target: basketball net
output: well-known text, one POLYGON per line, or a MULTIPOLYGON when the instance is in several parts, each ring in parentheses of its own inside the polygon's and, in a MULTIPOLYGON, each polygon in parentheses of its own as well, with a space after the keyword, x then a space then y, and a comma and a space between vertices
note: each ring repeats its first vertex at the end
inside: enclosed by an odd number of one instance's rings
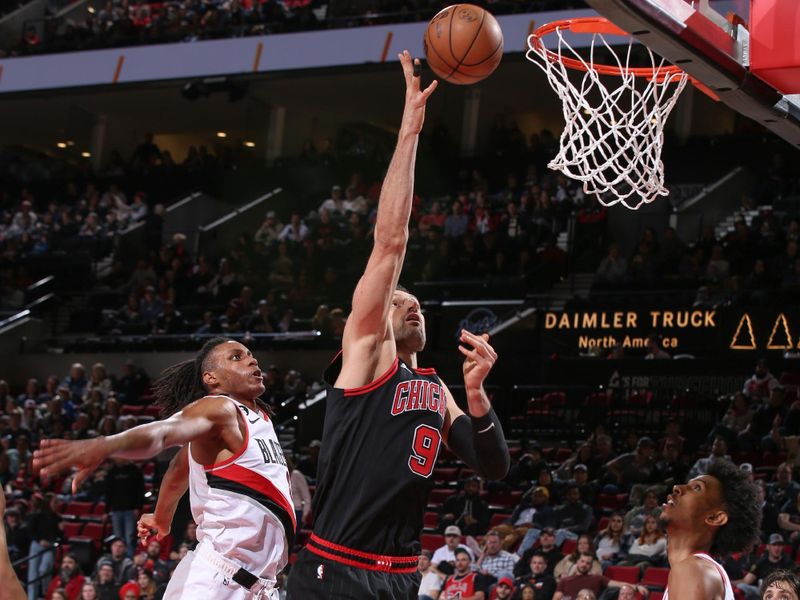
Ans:
POLYGON ((529 37, 526 58, 544 70, 552 87, 562 101, 566 125, 560 136, 560 152, 547 166, 583 183, 585 194, 594 194, 603 205, 610 206, 620 203, 633 211, 669 193, 664 184, 664 167, 661 157, 665 123, 687 81, 687 73, 658 58, 647 48, 650 67, 631 67, 631 54, 635 40, 605 19, 590 17, 561 21, 542 27, 529 37), (564 32, 592 34, 587 58, 583 58, 565 39, 564 32), (610 46, 603 34, 628 36, 627 50, 617 51, 610 46), (595 64, 595 47, 607 50, 604 54, 612 56, 615 64, 595 64), (547 50, 541 38, 553 32, 558 37, 557 50, 547 50))

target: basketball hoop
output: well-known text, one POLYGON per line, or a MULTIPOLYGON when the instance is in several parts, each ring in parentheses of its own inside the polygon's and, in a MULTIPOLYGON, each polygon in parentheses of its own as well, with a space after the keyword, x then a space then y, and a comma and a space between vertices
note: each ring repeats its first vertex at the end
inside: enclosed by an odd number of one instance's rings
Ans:
POLYGON ((583 183, 584 193, 596 195, 603 205, 610 206, 619 203, 632 210, 669 193, 664 184, 664 168, 661 156, 665 123, 687 81, 688 74, 647 50, 650 66, 636 67, 631 65, 633 38, 606 19, 599 17, 588 17, 556 21, 538 28, 528 39, 526 58, 541 68, 546 74, 551 86, 563 102, 563 112, 566 124, 560 138, 560 152, 547 166, 583 183), (592 35, 587 58, 583 57, 565 40, 564 32, 592 35), (629 39, 624 55, 613 49, 604 36, 623 36, 629 39), (613 57, 613 64, 595 63, 596 46, 613 57), (543 38, 554 32, 558 39, 557 49, 551 51, 544 46, 543 38), (575 83, 569 80, 569 72, 583 73, 575 83), (610 77, 616 78, 617 86, 607 85, 610 77))

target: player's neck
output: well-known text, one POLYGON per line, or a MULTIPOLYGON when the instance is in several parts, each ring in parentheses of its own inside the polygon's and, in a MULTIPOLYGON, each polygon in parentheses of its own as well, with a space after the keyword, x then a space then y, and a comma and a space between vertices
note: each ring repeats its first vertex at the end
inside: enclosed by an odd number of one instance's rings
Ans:
POLYGON ((412 368, 417 368, 417 353, 415 352, 405 350, 402 348, 398 347, 397 352, 399 359, 403 361, 406 365, 412 368))
POLYGON ((696 553, 709 553, 713 541, 708 532, 696 532, 692 531, 679 533, 668 530, 667 554, 671 568, 696 553))

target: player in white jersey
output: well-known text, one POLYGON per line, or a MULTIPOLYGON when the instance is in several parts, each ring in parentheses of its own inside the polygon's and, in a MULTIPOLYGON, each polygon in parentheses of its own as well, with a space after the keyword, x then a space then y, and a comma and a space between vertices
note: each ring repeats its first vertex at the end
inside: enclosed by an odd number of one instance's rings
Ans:
POLYGON ((286 463, 270 419, 257 401, 265 389, 257 362, 248 348, 237 342, 216 337, 205 344, 195 359, 168 368, 152 388, 168 419, 136 427, 118 435, 79 441, 44 440, 34 456, 34 465, 44 476, 57 474, 73 466, 79 469, 73 481, 73 494, 91 472, 109 456, 138 460, 149 458, 171 446, 184 446, 173 460, 163 483, 155 515, 145 515, 139 529, 152 527, 162 534, 167 533, 178 501, 188 487, 193 515, 197 525, 198 547, 181 561, 168 585, 164 598, 168 600, 183 598, 194 600, 253 600, 277 598, 275 579, 288 560, 296 525, 286 463))
POLYGON ((760 532, 761 513, 754 486, 745 473, 728 461, 716 460, 709 467, 707 473, 691 480, 686 485, 675 485, 664 506, 660 518, 668 533, 668 555, 670 570, 665 600, 671 596, 675 600, 734 600, 733 590, 729 579, 723 568, 708 554, 722 554, 740 551, 757 539, 760 532))

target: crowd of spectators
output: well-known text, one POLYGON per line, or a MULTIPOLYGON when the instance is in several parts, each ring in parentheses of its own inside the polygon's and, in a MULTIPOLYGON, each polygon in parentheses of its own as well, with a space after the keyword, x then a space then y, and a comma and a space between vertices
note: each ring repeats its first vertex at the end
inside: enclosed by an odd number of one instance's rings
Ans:
MULTIPOLYGON (((6 51, 13 55, 20 55, 146 44, 193 41, 334 28, 361 27, 379 24, 428 20, 448 3, 432 0, 218 0, 211 2, 196 0, 174 0, 154 2, 111 0, 81 18, 46 19, 43 26, 27 25, 22 33, 20 42, 6 51)), ((502 14, 585 7, 583 0, 491 0, 485 3, 494 14, 502 14)))
MULTIPOLYGON (((439 504, 429 504, 426 534, 442 541, 422 553, 419 566, 423 579, 420 598, 449 598, 458 591, 484 594, 484 598, 640 598, 658 587, 617 579, 616 567, 632 567, 642 574, 650 568, 667 568, 665 534, 658 518, 666 495, 673 485, 705 472, 712 460, 732 460, 756 482, 762 504, 763 521, 761 545, 721 558, 734 584, 748 600, 759 598, 758 583, 778 569, 797 569, 793 559, 800 549, 800 492, 795 463, 800 433, 780 427, 793 421, 800 401, 785 407, 785 397, 797 398, 797 386, 779 381, 761 361, 715 427, 702 439, 685 434, 678 419, 668 420, 659 436, 647 437, 632 431, 612 437, 601 418, 587 439, 574 438, 555 456, 553 449, 541 447, 537 440, 520 440, 510 472, 503 481, 481 481, 464 466, 444 458, 438 466, 460 484, 450 488, 439 504)), ((149 409, 148 376, 130 361, 118 377, 112 377, 101 362, 88 369, 76 362, 64 377, 53 375, 42 385, 32 378, 19 391, 0 380, 1 429, 0 480, 9 498, 5 521, 12 560, 31 556, 24 574, 31 597, 59 598, 58 593, 69 600, 119 597, 158 598, 176 563, 197 542, 192 522, 175 524, 179 535, 137 546, 133 523, 147 500, 144 492, 155 489, 169 456, 144 466, 121 460, 109 461, 72 496, 70 476, 56 480, 41 480, 30 469, 31 454, 40 439, 54 437, 78 439, 124 430, 157 414, 149 409), (88 564, 72 553, 59 556, 49 551, 57 541, 67 541, 64 514, 75 501, 99 506, 113 536, 103 542, 106 554, 88 564)), ((313 486, 320 443, 313 441, 291 470, 299 522, 309 525, 309 485, 313 486)), ((301 374, 271 366, 264 373, 267 390, 264 399, 277 408, 288 395, 305 393, 305 381, 301 374)))

